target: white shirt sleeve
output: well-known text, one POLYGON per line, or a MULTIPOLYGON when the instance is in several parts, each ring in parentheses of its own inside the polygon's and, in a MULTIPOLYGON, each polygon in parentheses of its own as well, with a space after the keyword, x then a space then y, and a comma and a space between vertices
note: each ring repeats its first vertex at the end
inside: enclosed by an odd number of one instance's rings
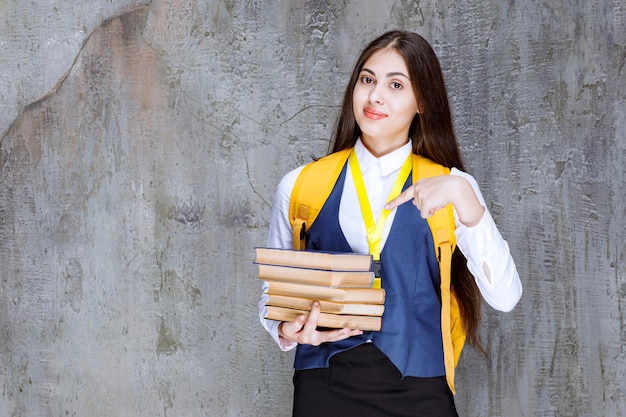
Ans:
POLYGON ((485 213, 479 223, 472 227, 466 227, 456 219, 456 231, 457 245, 466 258, 468 268, 476 280, 477 285, 483 297, 494 309, 506 312, 512 310, 522 296, 522 288, 518 273, 507 243, 501 235, 486 206, 484 199, 476 181, 472 176, 453 167, 450 175, 457 175, 467 179, 473 188, 480 203, 485 209, 485 213))
MULTIPOLYGON (((299 167, 285 175, 280 182, 273 198, 268 238, 267 246, 271 248, 292 249, 292 231, 289 219, 289 214, 290 196, 296 180, 303 167, 299 167)), ((259 315, 261 323, 283 351, 288 351, 296 347, 297 343, 288 341, 278 336, 278 321, 265 319, 267 311, 265 304, 268 299, 266 292, 268 285, 264 282, 262 288, 262 293, 259 302, 259 315)))

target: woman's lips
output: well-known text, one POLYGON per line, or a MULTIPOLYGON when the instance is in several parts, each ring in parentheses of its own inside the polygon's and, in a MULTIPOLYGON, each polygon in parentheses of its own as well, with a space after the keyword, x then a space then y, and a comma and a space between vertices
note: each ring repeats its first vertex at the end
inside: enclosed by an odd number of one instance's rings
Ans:
POLYGON ((387 115, 383 113, 377 111, 370 108, 365 108, 364 111, 365 116, 370 119, 377 120, 383 119, 383 118, 387 117, 387 115))

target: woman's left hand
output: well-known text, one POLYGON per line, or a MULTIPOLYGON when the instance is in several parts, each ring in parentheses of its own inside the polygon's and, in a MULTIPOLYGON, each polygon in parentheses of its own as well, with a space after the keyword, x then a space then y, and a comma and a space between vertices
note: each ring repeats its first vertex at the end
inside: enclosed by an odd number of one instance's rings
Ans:
POLYGON ((390 210, 408 201, 413 200, 413 204, 418 208, 422 217, 425 218, 431 217, 436 211, 444 207, 448 204, 453 204, 461 223, 468 227, 474 226, 480 222, 485 210, 479 201, 471 185, 465 178, 454 175, 443 175, 423 179, 408 188, 396 198, 392 200, 385 205, 385 209, 390 210))

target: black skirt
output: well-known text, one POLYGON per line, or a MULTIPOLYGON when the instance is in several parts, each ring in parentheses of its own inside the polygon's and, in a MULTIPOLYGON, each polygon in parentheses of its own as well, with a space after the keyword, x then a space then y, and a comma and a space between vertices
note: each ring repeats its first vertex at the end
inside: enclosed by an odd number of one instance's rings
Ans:
POLYGON ((367 343, 336 355, 331 358, 329 367, 306 370, 296 370, 293 378, 294 388, 294 396, 293 417, 421 417, 458 417, 453 396, 447 384, 445 376, 430 378, 402 377, 399 371, 383 353, 372 343, 367 343))

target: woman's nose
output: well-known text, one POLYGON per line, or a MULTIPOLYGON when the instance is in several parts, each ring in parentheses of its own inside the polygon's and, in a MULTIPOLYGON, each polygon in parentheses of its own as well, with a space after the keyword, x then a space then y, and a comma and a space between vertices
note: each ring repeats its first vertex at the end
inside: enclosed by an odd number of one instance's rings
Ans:
POLYGON ((380 85, 378 84, 371 89, 369 97, 370 102, 378 104, 383 104, 384 100, 380 90, 380 85))

